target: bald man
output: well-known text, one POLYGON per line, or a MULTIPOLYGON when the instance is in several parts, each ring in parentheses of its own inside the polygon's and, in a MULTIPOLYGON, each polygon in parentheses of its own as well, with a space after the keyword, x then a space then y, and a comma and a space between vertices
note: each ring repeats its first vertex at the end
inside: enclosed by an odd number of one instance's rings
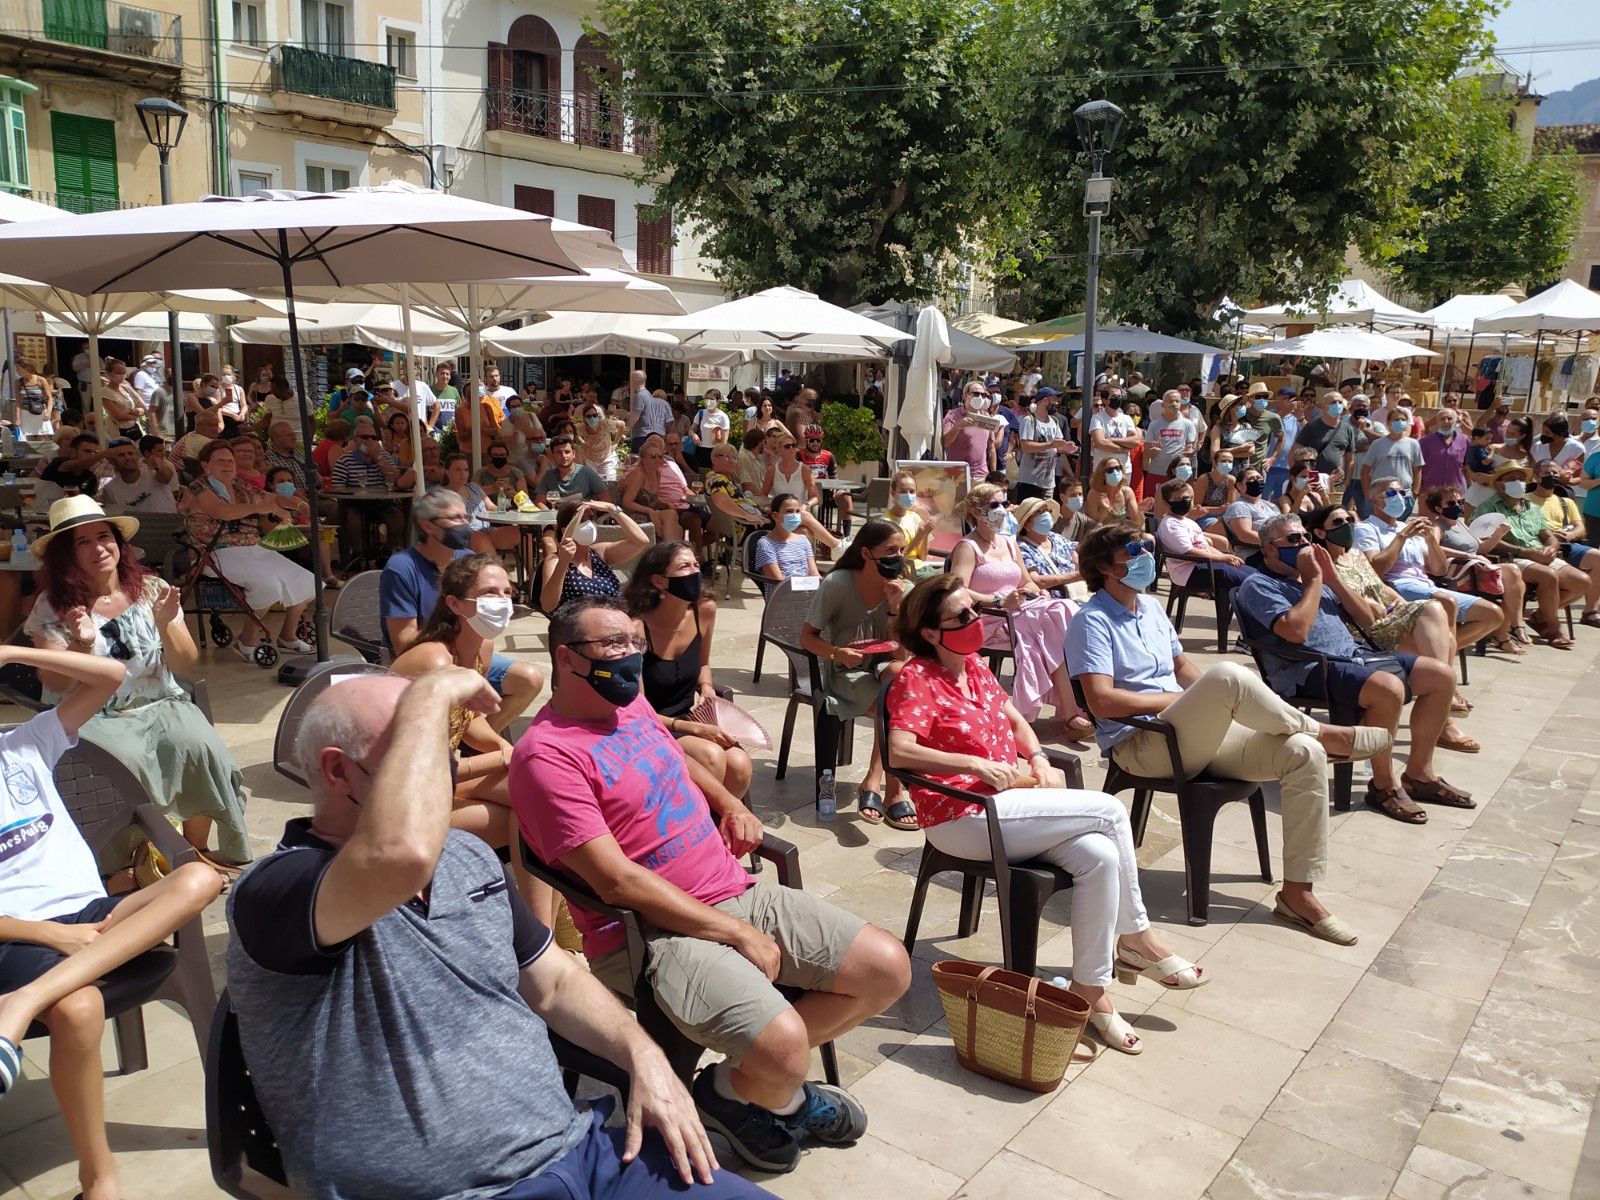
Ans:
POLYGON ((494 713, 499 698, 477 672, 451 667, 406 681, 370 675, 334 684, 307 712, 296 748, 313 795, 313 815, 288 822, 280 847, 240 878, 230 900, 229 984, 254 1085, 294 1188, 311 1195, 371 1195, 393 1200, 430 1200, 459 1194, 656 1200, 690 1187, 707 1200, 740 1200, 768 1193, 721 1172, 689 1096, 660 1051, 603 984, 552 947, 551 933, 528 912, 493 851, 475 837, 450 829, 451 785, 446 733, 451 712, 494 713), (565 1094, 546 1028, 629 1070, 631 1081, 626 1127, 606 1130, 609 1099, 580 1114, 565 1094))

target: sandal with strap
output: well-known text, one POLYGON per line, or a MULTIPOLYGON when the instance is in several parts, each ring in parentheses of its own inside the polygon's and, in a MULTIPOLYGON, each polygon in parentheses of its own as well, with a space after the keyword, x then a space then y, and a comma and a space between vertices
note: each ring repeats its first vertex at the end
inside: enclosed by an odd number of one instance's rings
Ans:
POLYGON ((1579 623, 1585 626, 1592 627, 1600 627, 1600 610, 1594 610, 1583 613, 1579 623))
POLYGON ((892 828, 904 831, 917 831, 921 828, 914 805, 910 800, 902 798, 889 804, 885 823, 892 828))
POLYGON ((861 791, 858 800, 858 810, 863 820, 872 825, 878 825, 884 822, 886 813, 882 795, 874 791, 861 791))
POLYGON ((1159 960, 1152 960, 1135 951, 1118 944, 1114 967, 1118 982, 1132 985, 1142 976, 1150 978, 1160 985, 1170 990, 1189 990, 1204 986, 1209 982, 1209 977, 1204 975, 1199 967, 1178 955, 1170 954, 1159 960), (1177 977, 1177 983, 1167 983, 1168 977, 1177 977))
POLYGON ((1442 779, 1427 781, 1414 780, 1402 774, 1400 781, 1406 792, 1418 803, 1430 803, 1458 809, 1472 809, 1478 807, 1470 795, 1450 785, 1442 779))
POLYGON ((1533 625, 1534 632, 1552 648, 1560 650, 1571 650, 1573 646, 1573 641, 1560 632, 1559 623, 1549 626, 1533 625))
POLYGON ((1280 892, 1275 897, 1273 915, 1286 922, 1306 930, 1313 936, 1337 945, 1354 945, 1358 940, 1358 936, 1346 922, 1331 914, 1314 923, 1291 909, 1280 892))
POLYGON ((1137 1055, 1143 1052, 1143 1042, 1125 1019, 1116 1011, 1107 1012, 1091 1011, 1090 1023, 1106 1046, 1125 1054, 1137 1055))
POLYGON ((14 1085, 22 1073, 22 1054, 19 1046, 7 1037, 0 1035, 0 1097, 4 1097, 14 1085))
POLYGON ((1511 634, 1501 637, 1491 638, 1491 645, 1496 651, 1516 656, 1525 655, 1524 643, 1511 634))
POLYGON ((1473 705, 1464 697, 1457 693, 1452 699, 1449 711, 1453 714, 1465 715, 1470 714, 1473 710, 1473 705))
POLYGON ((1379 788, 1369 782, 1364 799, 1365 805, 1380 811, 1385 815, 1400 822, 1419 825, 1428 822, 1428 814, 1413 803, 1405 791, 1395 788, 1379 788))
POLYGON ((1451 750, 1463 753, 1475 754, 1481 752, 1481 744, 1475 739, 1465 734, 1458 728, 1452 726, 1446 728, 1441 734, 1436 744, 1438 748, 1451 750))

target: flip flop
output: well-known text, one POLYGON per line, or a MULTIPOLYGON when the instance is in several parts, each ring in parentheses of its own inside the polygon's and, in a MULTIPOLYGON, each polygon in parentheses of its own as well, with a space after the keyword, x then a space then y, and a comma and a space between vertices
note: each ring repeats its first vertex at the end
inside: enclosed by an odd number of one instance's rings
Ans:
POLYGON ((871 825, 878 825, 883 823, 886 814, 882 795, 874 791, 861 791, 858 800, 858 810, 865 821, 871 825))
POLYGON ((901 798, 888 806, 886 822, 889 827, 905 831, 918 831, 920 827, 915 808, 911 801, 901 798))
POLYGON ((22 1057, 20 1047, 8 1038, 0 1035, 0 1099, 5 1096, 21 1075, 22 1065, 22 1057))
POLYGON ((1303 929, 1315 937, 1339 945, 1354 945, 1358 940, 1358 935, 1341 919, 1330 915, 1314 923, 1289 908, 1280 893, 1276 893, 1273 914, 1280 919, 1303 929))

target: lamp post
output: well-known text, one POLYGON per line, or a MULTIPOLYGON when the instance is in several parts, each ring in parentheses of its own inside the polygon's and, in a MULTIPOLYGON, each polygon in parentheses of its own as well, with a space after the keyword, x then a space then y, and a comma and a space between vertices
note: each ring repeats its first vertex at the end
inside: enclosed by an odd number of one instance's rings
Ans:
MULTIPOLYGON (((189 115, 187 109, 173 100, 161 96, 136 101, 135 107, 146 138, 158 152, 161 201, 163 205, 171 204, 171 190, 169 158, 172 150, 180 140, 189 115)), ((171 434, 176 437, 183 385, 183 372, 179 318, 177 311, 169 311, 168 322, 172 375, 169 403, 173 417, 171 434)))
POLYGON ((1080 426, 1082 445, 1080 452, 1080 473, 1086 489, 1091 475, 1092 451, 1088 417, 1096 372, 1094 344, 1098 317, 1098 294, 1101 218, 1109 212, 1113 180, 1102 174, 1104 156, 1114 148, 1125 118, 1124 111, 1110 101, 1098 100, 1082 104, 1073 114, 1080 140, 1091 156, 1091 167, 1085 188, 1084 211, 1088 219, 1088 245, 1084 341, 1080 364, 1081 393, 1080 426))

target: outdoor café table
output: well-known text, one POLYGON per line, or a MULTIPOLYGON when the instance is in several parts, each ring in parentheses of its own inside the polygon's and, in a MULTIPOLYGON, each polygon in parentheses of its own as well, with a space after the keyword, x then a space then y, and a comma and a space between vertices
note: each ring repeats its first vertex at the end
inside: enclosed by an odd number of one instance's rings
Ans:
POLYGON ((822 498, 821 511, 818 518, 825 527, 829 525, 829 518, 835 511, 834 495, 841 492, 851 494, 861 491, 865 485, 855 481, 839 479, 819 479, 817 483, 822 498))
POLYGON ((352 504, 362 528, 362 543, 356 555, 374 569, 381 569, 384 564, 380 559, 376 535, 377 519, 384 506, 398 508, 403 518, 401 531, 390 530, 392 539, 398 533, 396 544, 402 545, 408 540, 404 525, 409 522, 410 506, 415 497, 412 491, 373 489, 348 489, 326 488, 320 493, 340 501, 341 511, 344 504, 352 504))
POLYGON ((515 510, 503 512, 486 508, 479 516, 486 523, 516 527, 520 534, 517 557, 518 573, 517 585, 527 596, 530 606, 536 608, 536 589, 529 583, 529 579, 537 579, 541 553, 540 534, 543 529, 554 527, 557 512, 552 509, 540 509, 529 512, 515 510))

